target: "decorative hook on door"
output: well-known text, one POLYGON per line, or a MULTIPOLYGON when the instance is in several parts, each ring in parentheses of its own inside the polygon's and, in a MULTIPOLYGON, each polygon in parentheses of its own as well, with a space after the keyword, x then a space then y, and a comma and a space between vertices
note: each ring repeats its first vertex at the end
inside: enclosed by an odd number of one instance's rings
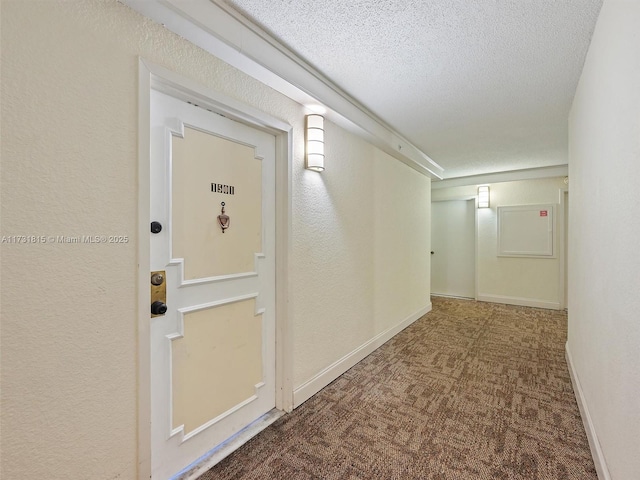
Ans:
POLYGON ((221 210, 221 214, 217 216, 218 222, 222 230, 223 234, 228 227, 229 229, 230 222, 230 218, 229 216, 225 214, 225 202, 221 202, 222 209, 221 210))

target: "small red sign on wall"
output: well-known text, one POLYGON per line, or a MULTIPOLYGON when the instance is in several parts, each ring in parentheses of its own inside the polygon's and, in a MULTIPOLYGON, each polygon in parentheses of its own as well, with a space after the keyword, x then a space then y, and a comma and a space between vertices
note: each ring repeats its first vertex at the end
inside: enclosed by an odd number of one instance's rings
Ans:
POLYGON ((548 215, 548 211, 546 210, 541 210, 540 212, 540 216, 543 217, 547 217, 548 215))

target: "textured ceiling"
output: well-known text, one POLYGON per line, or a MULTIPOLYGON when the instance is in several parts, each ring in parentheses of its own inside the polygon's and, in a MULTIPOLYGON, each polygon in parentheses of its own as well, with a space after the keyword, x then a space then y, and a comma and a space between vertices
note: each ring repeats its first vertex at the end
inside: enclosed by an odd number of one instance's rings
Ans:
POLYGON ((542 167, 567 163, 567 118, 602 0, 226 0, 226 2, 310 64, 442 166, 445 178, 518 169, 542 167))

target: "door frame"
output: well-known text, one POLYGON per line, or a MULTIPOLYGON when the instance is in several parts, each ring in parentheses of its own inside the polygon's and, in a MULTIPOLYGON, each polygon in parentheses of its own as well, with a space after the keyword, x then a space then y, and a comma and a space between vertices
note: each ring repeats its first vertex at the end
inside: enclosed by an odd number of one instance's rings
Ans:
POLYGON ((276 146, 275 158, 276 198, 275 252, 276 338, 276 409, 287 412, 293 411, 293 353, 291 319, 288 297, 288 269, 291 239, 291 189, 294 127, 257 109, 210 89, 150 61, 139 57, 138 100, 138 307, 138 376, 137 381, 138 413, 138 479, 149 479, 151 475, 151 404, 150 321, 149 311, 150 299, 149 277, 150 267, 150 180, 150 91, 154 89, 176 98, 196 104, 213 112, 274 135, 276 146))
MULTIPOLYGON (((474 233, 474 300, 477 300, 478 296, 478 285, 479 281, 478 268, 478 197, 477 194, 475 195, 453 196, 449 197, 434 199, 432 197, 431 203, 450 201, 474 201, 474 225, 473 227, 474 233)), ((433 222, 433 216, 431 213, 431 222, 433 222)), ((430 252, 432 247, 430 244, 430 252)))
POLYGON ((557 240, 558 246, 559 276, 559 287, 558 291, 559 301, 559 310, 568 309, 568 304, 566 294, 565 282, 568 278, 568 267, 567 262, 568 258, 567 243, 567 220, 566 203, 565 199, 568 200, 569 190, 568 185, 559 189, 559 204, 556 227, 558 232, 557 240))

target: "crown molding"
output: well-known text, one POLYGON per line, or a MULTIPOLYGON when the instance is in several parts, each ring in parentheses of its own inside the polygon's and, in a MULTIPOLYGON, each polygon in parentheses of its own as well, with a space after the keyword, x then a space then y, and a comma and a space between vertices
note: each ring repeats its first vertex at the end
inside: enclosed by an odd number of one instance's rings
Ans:
POLYGON ((515 170, 484 174, 451 178, 432 182, 432 189, 439 189, 453 187, 497 183, 503 182, 553 177, 568 176, 568 165, 558 165, 556 166, 515 170))
POLYGON ((151 19, 248 75, 303 105, 321 104, 327 108, 326 118, 349 131, 362 137, 390 155, 418 171, 434 179, 442 179, 444 169, 423 152, 310 65, 268 34, 220 0, 119 0, 125 5, 151 19))

